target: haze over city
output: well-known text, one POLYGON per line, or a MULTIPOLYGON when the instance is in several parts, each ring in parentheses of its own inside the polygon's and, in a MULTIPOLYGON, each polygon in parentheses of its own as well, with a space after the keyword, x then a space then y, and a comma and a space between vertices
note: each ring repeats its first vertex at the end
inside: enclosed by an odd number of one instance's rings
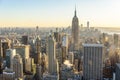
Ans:
POLYGON ((120 22, 119 24, 120 18, 120 9, 119 0, 0 0, 0 80, 120 80, 120 22))
POLYGON ((119 10, 120 4, 119 6, 120 1, 118 0, 0 0, 0 27, 34 27, 38 25, 40 27, 66 27, 71 26, 71 21, 72 23, 71 17, 73 17, 75 8, 75 4, 76 5, 77 15, 79 19, 79 23, 84 25, 85 27, 88 20, 90 22, 90 26, 95 27, 119 27, 120 25, 119 20, 120 22, 120 8, 119 10))

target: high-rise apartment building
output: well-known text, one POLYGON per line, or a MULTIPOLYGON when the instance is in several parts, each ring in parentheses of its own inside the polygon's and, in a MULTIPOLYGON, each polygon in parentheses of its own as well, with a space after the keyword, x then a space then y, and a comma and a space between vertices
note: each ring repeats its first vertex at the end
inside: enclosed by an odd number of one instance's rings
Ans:
POLYGON ((83 53, 84 51, 83 55, 83 59, 84 57, 83 62, 83 74, 84 80, 102 80, 102 76, 103 72, 102 70, 103 66, 103 59, 102 61, 103 55, 103 45, 101 44, 93 44, 85 43, 87 44, 83 44, 83 53))

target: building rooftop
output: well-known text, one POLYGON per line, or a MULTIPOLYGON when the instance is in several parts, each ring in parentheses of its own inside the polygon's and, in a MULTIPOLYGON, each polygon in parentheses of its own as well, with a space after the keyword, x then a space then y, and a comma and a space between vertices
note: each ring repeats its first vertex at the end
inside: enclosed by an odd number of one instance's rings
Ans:
POLYGON ((14 74, 16 73, 12 71, 12 69, 5 68, 5 71, 4 69, 3 74, 15 75, 14 74))
POLYGON ((83 46, 88 47, 103 47, 103 44, 98 44, 94 43, 90 44, 92 43, 87 43, 83 44, 83 46))

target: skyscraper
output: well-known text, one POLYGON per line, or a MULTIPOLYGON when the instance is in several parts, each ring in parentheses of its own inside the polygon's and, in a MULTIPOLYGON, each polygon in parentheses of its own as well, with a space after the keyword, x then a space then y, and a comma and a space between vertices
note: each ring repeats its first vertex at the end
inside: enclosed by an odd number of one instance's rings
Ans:
POLYGON ((4 67, 3 64, 3 59, 0 55, 0 74, 4 73, 3 72, 4 67))
POLYGON ((30 45, 14 45, 14 49, 16 49, 16 53, 17 53, 23 58, 21 59, 29 58, 29 53, 30 55, 29 48, 30 50, 30 45))
POLYGON ((35 61, 36 59, 36 64, 40 64, 41 58, 41 40, 39 36, 37 36, 35 44, 36 52, 35 51, 36 55, 35 59, 36 57, 35 61))
POLYGON ((62 38, 62 63, 65 61, 66 57, 68 54, 68 35, 66 34, 64 34, 62 38))
POLYGON ((72 25, 72 39, 74 47, 74 50, 78 50, 79 46, 78 39, 79 41, 79 21, 76 13, 76 9, 75 8, 74 18, 73 16, 72 25))
POLYGON ((58 31, 58 28, 56 28, 56 32, 54 32, 54 37, 57 43, 58 42, 59 44, 60 40, 60 35, 58 31))
POLYGON ((20 45, 16 44, 18 45, 14 45, 15 50, 16 48, 16 53, 20 55, 22 59, 23 65, 23 70, 25 73, 26 69, 25 65, 30 64, 25 62, 28 62, 25 60, 31 58, 29 57, 30 55, 29 56, 30 52, 30 45, 23 45, 25 44, 20 45))
POLYGON ((4 58, 3 57, 3 53, 2 44, 2 40, 0 38, 0 57, 4 58))
POLYGON ((36 66, 36 72, 37 80, 43 80, 41 79, 42 77, 42 66, 38 64, 36 66))
POLYGON ((36 26, 36 31, 35 36, 37 37, 39 34, 39 26, 36 26))
POLYGON ((120 78, 120 63, 116 63, 116 70, 115 77, 116 79, 114 80, 119 80, 120 78))
POLYGON ((6 50, 10 48, 10 40, 7 38, 6 38, 2 40, 2 45, 3 57, 4 59, 6 56, 6 50))
POLYGON ((23 44, 27 45, 28 43, 28 36, 27 35, 23 35, 22 38, 22 44, 23 44))
POLYGON ((5 68, 3 72, 3 79, 0 78, 0 80, 15 80, 15 72, 12 71, 14 70, 7 68, 5 68))
POLYGON ((3 72, 3 56, 2 45, 1 38, 0 41, 0 74, 4 73, 3 72))
POLYGON ((119 45, 119 35, 117 34, 115 34, 113 35, 114 39, 114 43, 115 47, 117 47, 118 49, 119 45))
POLYGON ((15 78, 19 79, 17 78, 23 78, 23 64, 21 56, 18 54, 14 56, 13 61, 13 70, 15 73, 15 78))
POLYGON ((83 74, 84 80, 102 80, 102 69, 103 59, 102 61, 103 55, 103 45, 101 44, 83 44, 83 51, 84 51, 83 55, 84 53, 83 58, 84 56, 83 65, 83 74))
POLYGON ((89 21, 87 21, 87 27, 89 30, 90 25, 89 27, 89 21))
POLYGON ((14 49, 7 49, 6 52, 6 57, 5 58, 6 62, 6 66, 9 68, 13 69, 13 61, 12 61, 14 57, 16 54, 16 50, 14 49))
POLYGON ((48 40, 47 48, 48 60, 48 72, 51 74, 59 72, 58 71, 58 63, 56 57, 56 43, 54 38, 53 35, 49 35, 48 40))

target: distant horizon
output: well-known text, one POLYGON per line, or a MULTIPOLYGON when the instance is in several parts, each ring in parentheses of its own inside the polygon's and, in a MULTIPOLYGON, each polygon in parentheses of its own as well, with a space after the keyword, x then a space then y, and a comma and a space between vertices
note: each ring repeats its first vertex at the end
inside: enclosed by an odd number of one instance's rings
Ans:
MULTIPOLYGON (((26 26, 28 27, 24 26, 0 26, 0 28, 36 28, 37 26, 26 26)), ((63 26, 61 27, 53 26, 47 27, 49 26, 44 27, 42 26, 38 26, 39 29, 40 28, 64 28, 73 27, 71 26, 63 26)), ((114 29, 112 28, 119 29, 120 29, 120 27, 108 27, 100 26, 102 27, 98 26, 92 26, 94 27, 90 26, 90 28, 110 28, 114 29)), ((87 26, 83 26, 83 28, 87 28, 87 26)))
POLYGON ((18 26, 33 27, 38 25, 40 27, 45 27, 49 26, 52 27, 56 26, 60 27, 65 26, 71 26, 72 22, 72 17, 73 19, 75 8, 75 6, 76 4, 77 16, 79 20, 79 25, 83 24, 85 27, 88 20, 90 22, 90 26, 98 26, 109 27, 107 26, 114 27, 119 27, 120 25, 120 8, 119 10, 120 4, 119 6, 120 1, 118 0, 59 0, 61 1, 55 0, 17 0, 0 0, 0 8, 1 12, 0 17, 0 26, 3 27, 9 26, 13 27, 18 26))

